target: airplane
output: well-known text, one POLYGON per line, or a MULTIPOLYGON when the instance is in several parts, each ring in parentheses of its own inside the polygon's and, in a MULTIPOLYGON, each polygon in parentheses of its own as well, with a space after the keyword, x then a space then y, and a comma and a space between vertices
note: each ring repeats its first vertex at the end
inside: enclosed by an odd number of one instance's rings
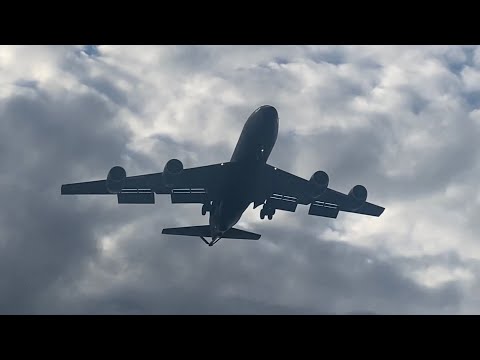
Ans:
POLYGON ((166 163, 162 172, 127 177, 124 167, 115 166, 110 169, 105 180, 65 184, 61 186, 61 195, 116 195, 119 204, 155 204, 155 194, 170 195, 172 204, 201 204, 201 215, 209 214, 209 225, 169 228, 162 229, 162 234, 200 237, 208 246, 212 246, 222 239, 258 240, 262 235, 234 228, 247 208, 253 203, 254 210, 261 205, 260 218, 272 220, 277 210, 295 212, 298 204, 309 205, 309 215, 335 219, 340 211, 379 217, 384 212, 385 208, 366 201, 367 197, 367 189, 361 185, 354 185, 347 195, 328 187, 330 178, 325 171, 316 171, 308 180, 280 169, 267 163, 277 139, 279 127, 279 118, 277 110, 272 105, 263 105, 256 109, 247 119, 231 157, 230 161, 206 166, 185 168, 179 159, 171 159, 166 163))

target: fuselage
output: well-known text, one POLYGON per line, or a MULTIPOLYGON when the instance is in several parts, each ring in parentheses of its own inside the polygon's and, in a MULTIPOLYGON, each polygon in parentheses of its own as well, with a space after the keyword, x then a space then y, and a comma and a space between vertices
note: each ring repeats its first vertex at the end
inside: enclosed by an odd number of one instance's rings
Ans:
POLYGON ((237 174, 235 179, 229 179, 229 184, 224 188, 228 189, 223 199, 218 203, 213 206, 209 219, 212 241, 221 238, 223 234, 235 225, 240 219, 244 212, 254 200, 252 197, 253 192, 259 170, 265 165, 272 151, 278 136, 279 120, 277 110, 273 107, 268 105, 264 105, 255 110, 247 119, 233 153, 230 161, 237 163, 241 170, 237 174))

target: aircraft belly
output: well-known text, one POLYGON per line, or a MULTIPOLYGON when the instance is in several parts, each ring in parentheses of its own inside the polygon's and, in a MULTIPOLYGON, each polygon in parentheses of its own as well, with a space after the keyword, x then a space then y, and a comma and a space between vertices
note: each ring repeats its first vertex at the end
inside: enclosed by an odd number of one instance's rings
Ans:
POLYGON ((226 200, 233 201, 238 203, 245 204, 245 209, 251 203, 259 200, 263 202, 265 199, 265 194, 263 190, 262 181, 260 175, 259 166, 249 167, 244 169, 243 174, 233 181, 233 185, 231 189, 226 197, 226 200))

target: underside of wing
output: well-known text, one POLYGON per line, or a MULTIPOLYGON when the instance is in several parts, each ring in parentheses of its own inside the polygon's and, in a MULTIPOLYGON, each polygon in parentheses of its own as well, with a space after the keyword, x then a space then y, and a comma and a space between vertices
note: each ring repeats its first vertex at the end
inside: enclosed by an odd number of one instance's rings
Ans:
POLYGON ((354 186, 347 195, 329 188, 328 187, 329 179, 327 174, 322 171, 318 171, 313 174, 309 180, 297 176, 289 173, 278 168, 267 165, 263 176, 265 185, 264 191, 267 195, 266 205, 276 209, 294 212, 298 204, 310 205, 309 214, 312 215, 332 218, 336 218, 340 211, 348 212, 372 216, 380 216, 385 209, 383 207, 370 203, 366 201, 367 191, 363 186, 359 185, 354 186))
POLYGON ((127 177, 124 169, 118 166, 111 168, 105 180, 99 180, 61 185, 61 195, 117 195, 119 204, 146 204, 155 202, 155 194, 170 194, 172 203, 204 203, 210 200, 215 200, 220 198, 223 192, 223 186, 227 177, 232 176, 232 172, 235 167, 232 163, 224 163, 192 168, 183 169, 183 164, 177 160, 170 160, 166 165, 163 172, 127 177))
POLYGON ((320 190, 315 184, 310 181, 267 164, 264 168, 262 176, 262 192, 274 201, 275 199, 286 202, 294 202, 297 204, 301 204, 306 205, 310 203, 314 194, 319 192, 320 190))
POLYGON ((155 204, 155 199, 154 190, 157 186, 156 185, 160 179, 161 174, 152 174, 137 176, 125 177, 120 187, 118 185, 119 181, 114 181, 113 185, 108 183, 111 181, 111 170, 106 180, 101 180, 61 185, 61 195, 117 195, 118 204, 155 204))
POLYGON ((347 208, 341 209, 341 211, 367 215, 378 217, 383 214, 385 208, 374 204, 373 203, 365 202, 364 204, 357 209, 349 209, 347 208))
POLYGON ((357 185, 347 194, 346 194, 330 189, 328 189, 315 200, 318 202, 322 202, 336 206, 339 211, 348 212, 379 217, 384 212, 385 208, 366 201, 367 194, 366 190, 363 186, 357 185), (355 198, 355 189, 362 189, 363 196, 355 198))
POLYGON ((92 194, 112 194, 108 190, 106 186, 106 180, 97 180, 99 181, 84 182, 68 184, 61 185, 61 195, 69 195, 92 194))
POLYGON ((166 191, 162 185, 162 173, 157 173, 126 177, 126 172, 121 166, 115 166, 109 171, 105 180, 100 180, 83 182, 61 185, 61 195, 68 195, 101 194, 137 193, 150 193, 158 191, 166 191))

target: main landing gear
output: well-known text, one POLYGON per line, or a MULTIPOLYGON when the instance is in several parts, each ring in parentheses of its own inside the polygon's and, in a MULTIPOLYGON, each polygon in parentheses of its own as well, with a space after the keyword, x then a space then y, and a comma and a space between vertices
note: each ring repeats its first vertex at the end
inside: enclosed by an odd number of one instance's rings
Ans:
POLYGON ((207 212, 211 212, 213 209, 213 204, 212 202, 208 202, 210 203, 203 204, 202 209, 201 208, 202 215, 206 215, 207 212))
POLYGON ((275 208, 268 207, 265 205, 264 205, 260 212, 260 217, 262 220, 267 216, 269 220, 272 220, 273 216, 275 213, 275 208))

